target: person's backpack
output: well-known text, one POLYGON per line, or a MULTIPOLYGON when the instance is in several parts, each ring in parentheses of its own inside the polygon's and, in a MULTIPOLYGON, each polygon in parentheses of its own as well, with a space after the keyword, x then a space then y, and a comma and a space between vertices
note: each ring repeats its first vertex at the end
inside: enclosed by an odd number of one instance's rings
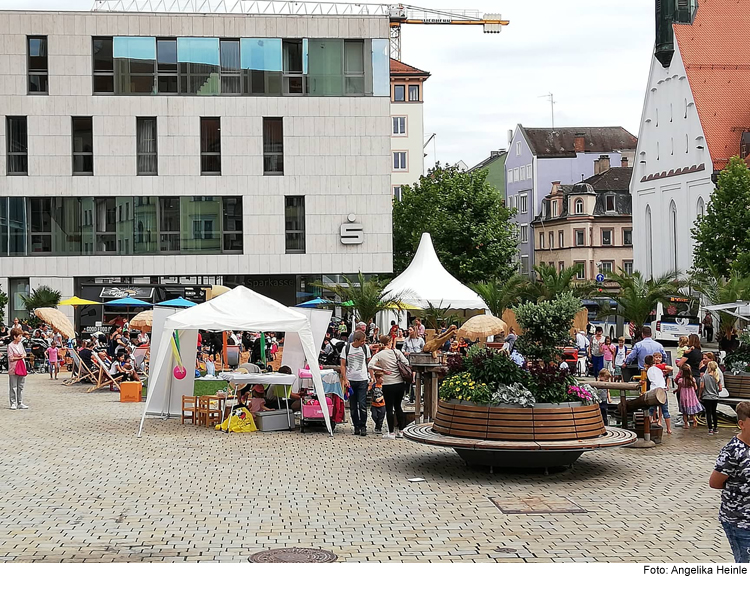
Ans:
MULTIPOLYGON (((365 354, 365 366, 367 363, 367 359, 372 357, 371 356, 370 351, 368 346, 367 344, 363 345, 363 346, 365 354)), ((349 356, 351 345, 351 343, 346 343, 346 355, 345 364, 349 356)))

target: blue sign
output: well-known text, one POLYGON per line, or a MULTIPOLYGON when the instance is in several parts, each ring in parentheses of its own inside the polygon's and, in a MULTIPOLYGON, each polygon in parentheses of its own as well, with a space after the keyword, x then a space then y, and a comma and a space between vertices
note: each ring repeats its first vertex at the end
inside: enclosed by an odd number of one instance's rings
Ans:
POLYGON ((603 274, 600 273, 596 275, 596 280, 598 283, 602 283, 604 281, 605 277, 603 274))

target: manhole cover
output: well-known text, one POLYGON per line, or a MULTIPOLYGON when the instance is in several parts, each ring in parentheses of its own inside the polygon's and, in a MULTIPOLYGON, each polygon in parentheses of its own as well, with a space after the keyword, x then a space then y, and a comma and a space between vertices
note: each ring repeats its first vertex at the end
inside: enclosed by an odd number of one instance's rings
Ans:
POLYGON ((587 511, 566 498, 553 496, 546 496, 544 497, 532 497, 507 499, 503 498, 489 497, 493 504, 505 514, 550 514, 573 513, 584 513, 587 511))
POLYGON ((308 548, 278 548, 259 552, 250 556, 248 560, 254 563, 325 563, 337 561, 337 556, 331 552, 325 550, 308 548))

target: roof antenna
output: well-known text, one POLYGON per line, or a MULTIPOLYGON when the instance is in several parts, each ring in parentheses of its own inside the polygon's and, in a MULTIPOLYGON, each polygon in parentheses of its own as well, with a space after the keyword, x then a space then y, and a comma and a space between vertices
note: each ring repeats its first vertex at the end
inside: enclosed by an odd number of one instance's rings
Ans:
POLYGON ((556 128, 555 127, 554 111, 554 107, 555 103, 553 93, 547 93, 549 94, 539 96, 538 98, 546 98, 549 100, 551 108, 552 129, 556 128))

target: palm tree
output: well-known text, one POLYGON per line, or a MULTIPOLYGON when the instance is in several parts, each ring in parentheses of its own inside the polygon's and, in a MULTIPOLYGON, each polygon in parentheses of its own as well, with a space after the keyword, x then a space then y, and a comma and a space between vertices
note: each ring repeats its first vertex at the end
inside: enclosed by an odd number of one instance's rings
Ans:
POLYGON ((397 294, 384 290, 389 280, 376 278, 366 280, 360 271, 355 281, 344 275, 343 279, 345 284, 334 284, 312 283, 313 286, 331 291, 343 302, 351 301, 359 319, 366 322, 375 317, 377 313, 386 310, 402 310, 401 298, 406 297, 406 292, 401 292, 397 294))
POLYGON ((31 291, 29 296, 20 295, 21 299, 27 311, 31 312, 36 308, 47 307, 56 308, 61 299, 61 292, 54 290, 47 286, 43 285, 31 291))
POLYGON ((541 264, 533 267, 536 276, 534 280, 527 283, 522 297, 526 301, 537 302, 555 299, 565 293, 569 292, 580 297, 584 297, 590 294, 592 287, 590 283, 576 280, 580 265, 558 270, 554 265, 541 264))
POLYGON ((520 303, 522 294, 526 287, 528 279, 519 274, 515 274, 506 281, 502 282, 497 279, 488 282, 476 283, 469 286, 480 296, 494 316, 501 318, 505 310, 510 308, 516 304, 520 303))
POLYGON ((674 295, 678 290, 687 284, 680 280, 678 272, 670 272, 647 280, 639 271, 634 271, 630 274, 625 273, 621 267, 617 273, 611 272, 607 273, 607 280, 618 283, 620 289, 618 293, 610 295, 610 299, 617 301, 617 311, 613 310, 609 313, 616 313, 622 316, 634 325, 634 341, 639 340, 641 330, 656 307, 658 303, 667 303, 669 297, 674 295))
MULTIPOLYGON (((730 272, 729 277, 723 277, 714 267, 709 267, 706 271, 694 273, 691 279, 691 286, 702 295, 709 305, 727 304, 750 299, 750 277, 744 277, 735 271, 730 272)), ((735 326, 737 318, 725 312, 719 311, 719 333, 727 338, 731 337, 732 330, 735 326)))

